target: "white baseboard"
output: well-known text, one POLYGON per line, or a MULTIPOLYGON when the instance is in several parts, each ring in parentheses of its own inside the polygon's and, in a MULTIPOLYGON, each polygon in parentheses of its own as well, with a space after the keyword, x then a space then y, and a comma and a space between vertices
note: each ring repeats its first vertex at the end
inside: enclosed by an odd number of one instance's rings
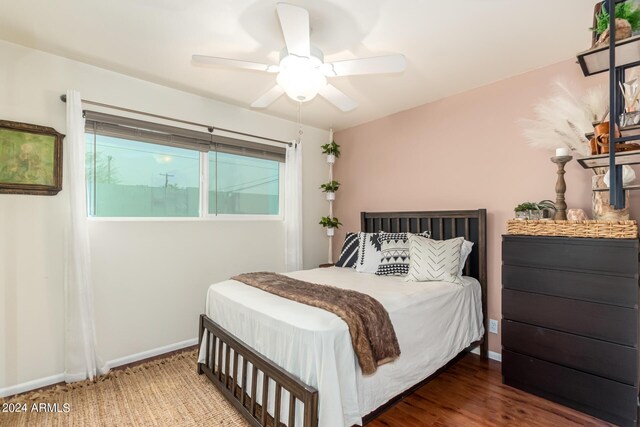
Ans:
POLYGON ((59 374, 26 382, 2 388, 0 388, 0 398, 26 392, 37 389, 64 381, 64 373, 59 374))
POLYGON ((191 339, 176 343, 142 352, 127 356, 111 360, 106 363, 109 369, 124 365, 173 351, 195 345, 198 343, 198 338, 191 339))
MULTIPOLYGON (((502 357, 501 353, 494 352, 489 350, 488 354, 488 358, 492 360, 494 360, 500 362, 502 361, 502 357)), ((480 355, 480 350, 479 346, 477 346, 470 352, 475 354, 480 355)))
MULTIPOLYGON (((142 352, 108 361, 106 364, 110 369, 127 364, 159 355, 198 344, 198 338, 191 339, 142 352)), ((54 375, 2 388, 0 388, 0 398, 34 390, 64 381, 65 377, 64 373, 54 375)))
POLYGON ((502 362, 502 354, 497 352, 489 351, 488 353, 488 357, 493 360, 500 362, 502 362))

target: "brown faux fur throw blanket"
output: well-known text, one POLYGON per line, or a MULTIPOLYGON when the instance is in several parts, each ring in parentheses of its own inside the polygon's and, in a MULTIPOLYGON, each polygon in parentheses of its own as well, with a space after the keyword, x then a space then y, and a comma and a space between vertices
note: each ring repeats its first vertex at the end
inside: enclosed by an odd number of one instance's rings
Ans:
POLYGON ((298 280, 279 274, 267 272, 246 273, 231 278, 233 279, 284 298, 326 310, 338 316, 347 323, 351 337, 352 344, 364 375, 373 374, 379 366, 392 361, 399 357, 400 349, 394 329, 387 312, 380 302, 368 295, 356 291, 343 289, 331 286, 315 284, 298 280))

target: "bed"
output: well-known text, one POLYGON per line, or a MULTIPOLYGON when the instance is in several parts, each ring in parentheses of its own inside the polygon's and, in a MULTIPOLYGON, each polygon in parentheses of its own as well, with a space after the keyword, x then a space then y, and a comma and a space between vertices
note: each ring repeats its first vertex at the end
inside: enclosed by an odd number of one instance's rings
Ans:
POLYGON ((214 284, 208 290, 206 311, 200 318, 199 332, 201 348, 197 373, 205 374, 253 426, 274 425, 274 419, 284 426, 345 426, 365 424, 391 405, 434 376, 464 352, 479 344, 482 358, 487 356, 486 317, 486 210, 474 211, 361 213, 361 229, 366 232, 431 231, 432 238, 441 240, 461 236, 475 244, 464 268, 463 286, 440 282, 418 283, 403 282, 402 278, 359 273, 352 269, 333 267, 287 273, 291 277, 313 283, 328 284, 369 294, 382 303, 388 312, 397 334, 402 354, 396 361, 379 367, 375 374, 364 376, 359 368, 345 323, 332 313, 282 298, 232 280, 214 284))

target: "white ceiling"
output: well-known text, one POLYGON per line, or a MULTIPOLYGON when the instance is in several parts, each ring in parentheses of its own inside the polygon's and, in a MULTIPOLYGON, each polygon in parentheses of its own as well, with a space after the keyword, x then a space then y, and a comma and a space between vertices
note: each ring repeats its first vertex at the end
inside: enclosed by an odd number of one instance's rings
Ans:
MULTIPOLYGON (((302 105, 302 122, 324 128, 342 129, 570 58, 590 45, 590 26, 594 0, 287 0, 310 10, 311 41, 324 52, 326 62, 400 52, 408 59, 407 70, 401 74, 343 77, 329 79, 333 84, 358 102, 359 108, 344 114, 320 97, 302 105)), ((20 44, 161 84, 246 107, 256 98, 274 85, 276 75, 252 71, 192 66, 191 57, 194 53, 276 64, 284 43, 275 10, 275 0, 0 0, 0 39, 20 44)), ((295 120, 297 104, 284 95, 264 112, 295 120)))

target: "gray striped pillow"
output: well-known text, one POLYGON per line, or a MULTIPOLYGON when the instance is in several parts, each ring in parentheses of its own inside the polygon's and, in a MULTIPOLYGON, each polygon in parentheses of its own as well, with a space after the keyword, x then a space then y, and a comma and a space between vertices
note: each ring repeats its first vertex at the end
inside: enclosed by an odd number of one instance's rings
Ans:
POLYGON ((459 272, 460 256, 464 238, 460 237, 442 241, 429 239, 415 235, 409 235, 409 252, 410 260, 409 271, 404 281, 438 281, 462 284, 462 279, 459 272))
POLYGON ((342 267, 355 268, 358 257, 358 250, 359 242, 358 233, 349 232, 346 236, 343 245, 339 258, 335 265, 337 267, 342 267))

